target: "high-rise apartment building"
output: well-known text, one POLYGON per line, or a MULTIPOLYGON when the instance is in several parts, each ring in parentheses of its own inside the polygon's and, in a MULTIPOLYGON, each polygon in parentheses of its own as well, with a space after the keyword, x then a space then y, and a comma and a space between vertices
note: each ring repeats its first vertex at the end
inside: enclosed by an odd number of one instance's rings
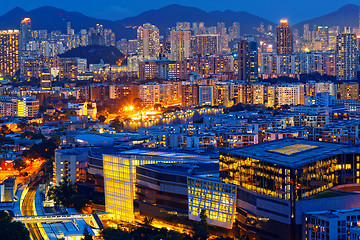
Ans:
POLYGON ((233 25, 233 37, 236 38, 240 38, 240 23, 238 22, 234 22, 233 25))
POLYGON ((282 19, 280 20, 280 24, 281 25, 277 26, 277 54, 290 54, 293 52, 293 48, 292 33, 290 26, 287 19, 282 19))
POLYGON ((189 31, 171 31, 170 35, 171 47, 171 60, 176 61, 181 61, 185 60, 185 58, 189 57, 190 53, 190 40, 191 32, 189 31))
POLYGON ((59 61, 59 75, 58 75, 60 80, 69 80, 74 81, 77 79, 78 71, 78 62, 76 58, 60 58, 59 61))
POLYGON ((24 18, 21 22, 20 26, 21 36, 21 51, 25 51, 26 49, 26 44, 31 40, 32 36, 31 29, 32 31, 31 24, 31 19, 29 18, 24 18))
POLYGON ((355 82, 351 82, 347 83, 339 84, 337 87, 337 99, 357 100, 359 100, 359 84, 355 82))
POLYGON ((51 73, 49 68, 43 67, 45 68, 42 68, 41 76, 40 81, 41 79, 40 83, 41 89, 47 91, 51 90, 52 83, 51 82, 51 73))
POLYGON ((183 85, 181 90, 182 96, 182 105, 186 106, 197 105, 198 105, 198 85, 183 85))
POLYGON ((87 160, 87 152, 82 150, 76 149, 58 149, 55 153, 54 172, 54 176, 53 180, 54 184, 58 186, 64 179, 70 182, 74 183, 78 181, 80 174, 79 175, 80 169, 80 164, 87 160))
POLYGON ((254 82, 258 80, 258 55, 257 44, 255 41, 251 41, 241 40, 238 46, 238 78, 241 80, 245 80, 248 82, 254 82))
POLYGON ((229 107, 232 105, 230 99, 230 89, 229 85, 225 82, 220 82, 214 85, 214 104, 217 106, 224 106, 229 107))
POLYGON ((200 55, 203 56, 209 54, 213 54, 219 52, 220 44, 220 38, 218 34, 198 34, 200 35, 196 35, 193 44, 192 48, 193 46, 192 52, 196 54, 196 55, 200 55))
POLYGON ((204 105, 213 106, 214 104, 214 86, 208 85, 202 85, 198 87, 199 91, 198 95, 199 101, 199 103, 198 104, 202 106, 204 105))
POLYGON ((278 106, 287 105, 304 105, 304 85, 302 84, 287 84, 289 85, 284 85, 276 86, 276 102, 278 106))
POLYGON ((8 30, 6 31, 1 31, 0 34, 0 75, 11 75, 15 74, 19 67, 19 31, 17 30, 8 30))
POLYGON ((155 58, 159 56, 160 52, 159 30, 156 26, 149 24, 151 23, 147 23, 142 26, 141 26, 137 29, 138 51, 139 55, 145 58, 155 58))
POLYGON ((350 32, 350 29, 346 28, 344 33, 337 36, 336 45, 336 54, 335 52, 336 58, 336 76, 337 80, 341 81, 348 80, 355 80, 357 76, 357 44, 356 35, 350 32))
POLYGON ((15 105, 15 110, 16 116, 21 117, 33 117, 38 114, 39 108, 39 100, 34 98, 18 98, 15 105))

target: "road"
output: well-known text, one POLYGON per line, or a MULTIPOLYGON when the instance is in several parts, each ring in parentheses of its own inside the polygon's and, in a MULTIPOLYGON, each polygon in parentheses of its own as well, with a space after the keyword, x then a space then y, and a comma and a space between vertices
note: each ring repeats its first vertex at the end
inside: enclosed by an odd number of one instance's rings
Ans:
MULTIPOLYGON (((36 214, 34 210, 35 208, 34 203, 35 205, 35 195, 39 184, 39 180, 35 182, 30 184, 29 186, 29 190, 26 194, 24 198, 21 211, 23 216, 35 216, 36 214)), ((29 224, 25 224, 30 233, 31 238, 34 240, 42 240, 44 239, 37 224, 38 223, 27 223, 29 224)))

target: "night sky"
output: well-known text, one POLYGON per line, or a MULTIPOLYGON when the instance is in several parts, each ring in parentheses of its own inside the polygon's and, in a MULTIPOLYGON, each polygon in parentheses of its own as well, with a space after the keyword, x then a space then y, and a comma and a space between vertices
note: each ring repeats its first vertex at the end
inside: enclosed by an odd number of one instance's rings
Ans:
POLYGON ((119 20, 123 18, 136 15, 146 10, 155 9, 171 4, 176 4, 197 7, 207 11, 216 10, 222 10, 247 11, 254 14, 276 22, 281 18, 285 17, 289 19, 292 25, 300 21, 319 16, 336 10, 346 4, 351 3, 360 5, 360 0, 268 0, 257 0, 253 1, 243 0, 222 0, 218 1, 212 0, 123 0, 57 0, 13 0, 9 1, 1 0, 1 6, 0 13, 1 15, 15 7, 20 7, 26 10, 30 10, 42 6, 52 6, 71 11, 77 11, 89 16, 106 19, 115 20, 119 20))

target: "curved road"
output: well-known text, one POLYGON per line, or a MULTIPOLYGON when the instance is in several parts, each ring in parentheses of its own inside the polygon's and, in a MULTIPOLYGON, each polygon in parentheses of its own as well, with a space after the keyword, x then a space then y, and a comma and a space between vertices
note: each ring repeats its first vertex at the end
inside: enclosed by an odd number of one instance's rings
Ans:
MULTIPOLYGON (((34 210, 35 208, 35 195, 39 184, 39 180, 35 182, 30 184, 29 186, 29 190, 26 194, 23 201, 22 206, 21 213, 22 211, 22 216, 35 216, 36 214, 34 210)), ((28 223, 26 224, 25 224, 30 233, 31 238, 34 240, 44 240, 44 239, 37 224, 38 223, 28 223)))

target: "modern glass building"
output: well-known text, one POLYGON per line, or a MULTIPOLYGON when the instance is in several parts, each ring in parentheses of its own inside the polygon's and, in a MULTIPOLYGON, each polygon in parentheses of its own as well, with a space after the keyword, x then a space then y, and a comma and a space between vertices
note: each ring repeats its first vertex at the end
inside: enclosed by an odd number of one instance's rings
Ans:
POLYGON ((133 201, 135 197, 136 166, 148 164, 167 163, 183 162, 202 161, 209 161, 210 158, 206 156, 186 154, 186 153, 165 152, 144 150, 135 149, 135 150, 124 151, 118 154, 103 154, 104 182, 105 199, 106 211, 111 214, 113 214, 114 219, 129 222, 134 222, 134 210, 133 201))
POLYGON ((219 171, 218 161, 204 161, 202 162, 171 163, 143 165, 136 167, 136 202, 138 205, 140 214, 152 217, 165 219, 176 218, 178 221, 188 219, 188 193, 187 176, 196 177, 196 176, 217 177, 218 179, 219 171))
POLYGON ((332 207, 326 202, 316 205, 314 200, 325 192, 332 192, 332 188, 337 185, 353 183, 360 183, 360 148, 356 146, 288 138, 244 147, 234 150, 220 153, 219 162, 221 180, 238 186, 237 193, 237 226, 248 231, 253 232, 260 236, 266 236, 270 239, 300 239, 301 235, 302 214, 309 211, 326 210, 337 205, 339 209, 348 208, 350 203, 345 200, 334 202, 332 207))
POLYGON ((188 175, 187 179, 188 191, 189 219, 199 221, 200 217, 199 216, 202 209, 206 211, 207 220, 209 224, 219 226, 224 228, 231 229, 233 225, 234 219, 235 206, 236 196, 236 185, 224 183, 215 178, 188 177, 188 175))

